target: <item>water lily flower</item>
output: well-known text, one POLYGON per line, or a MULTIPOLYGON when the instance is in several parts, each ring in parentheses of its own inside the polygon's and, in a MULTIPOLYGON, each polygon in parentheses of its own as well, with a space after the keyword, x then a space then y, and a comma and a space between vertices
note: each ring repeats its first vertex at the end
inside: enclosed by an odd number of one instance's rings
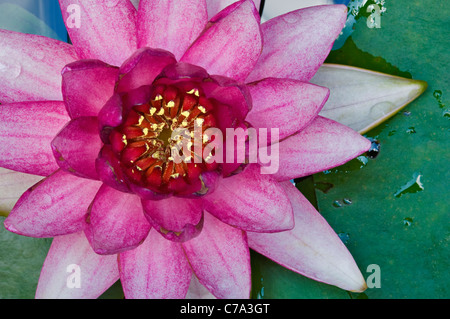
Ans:
MULTIPOLYGON (((238 1, 188 0, 183 1, 141 0, 137 8, 128 0, 105 1, 59 0, 72 45, 43 37, 0 30, 0 165, 6 169, 46 177, 23 194, 4 223, 9 231, 25 236, 54 239, 42 269, 36 294, 36 298, 96 298, 120 278, 126 298, 180 298, 205 295, 202 287, 217 298, 249 298, 251 285, 249 248, 255 250, 289 269, 319 281, 352 291, 363 291, 366 287, 364 279, 350 253, 325 220, 290 181, 343 164, 368 150, 371 143, 352 129, 318 115, 329 95, 329 89, 309 83, 326 58, 346 19, 346 7, 342 5, 317 6, 287 13, 261 24, 258 12, 259 1, 243 0, 238 1), (247 164, 242 161, 209 161, 194 150, 189 156, 202 158, 199 163, 175 161, 170 150, 179 143, 173 136, 175 129, 182 128, 192 135, 196 124, 204 131, 208 129, 279 129, 279 139, 273 143, 279 151, 279 170, 273 174, 262 174, 263 162, 247 164), (74 265, 82 272, 79 290, 67 286, 68 268, 74 265)), ((202 151, 207 147, 209 139, 199 144, 202 151)))

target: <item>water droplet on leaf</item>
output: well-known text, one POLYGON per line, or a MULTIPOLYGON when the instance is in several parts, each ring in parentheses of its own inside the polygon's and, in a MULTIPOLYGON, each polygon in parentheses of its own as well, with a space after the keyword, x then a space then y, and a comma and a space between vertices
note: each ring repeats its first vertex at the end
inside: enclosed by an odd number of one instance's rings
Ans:
POLYGON ((408 193, 414 193, 425 190, 424 189, 424 187, 421 181, 421 179, 422 175, 417 172, 413 174, 413 178, 400 188, 394 195, 396 197, 400 197, 405 194, 408 193))

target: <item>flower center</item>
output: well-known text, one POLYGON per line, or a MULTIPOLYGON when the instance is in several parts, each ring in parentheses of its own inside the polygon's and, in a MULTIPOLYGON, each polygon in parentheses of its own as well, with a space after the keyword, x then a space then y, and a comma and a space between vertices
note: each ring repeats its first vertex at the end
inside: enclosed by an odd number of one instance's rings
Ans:
POLYGON ((128 113, 122 125, 115 129, 114 133, 110 136, 112 144, 120 154, 120 160, 122 167, 129 178, 133 182, 160 193, 181 192, 185 191, 189 193, 201 191, 202 186, 201 173, 215 168, 203 161, 203 150, 207 140, 202 138, 206 129, 215 126, 216 120, 212 112, 213 105, 192 82, 183 82, 172 84, 154 84, 150 100, 146 104, 134 105, 128 113), (196 134, 200 135, 200 146, 195 147, 196 139, 196 134))

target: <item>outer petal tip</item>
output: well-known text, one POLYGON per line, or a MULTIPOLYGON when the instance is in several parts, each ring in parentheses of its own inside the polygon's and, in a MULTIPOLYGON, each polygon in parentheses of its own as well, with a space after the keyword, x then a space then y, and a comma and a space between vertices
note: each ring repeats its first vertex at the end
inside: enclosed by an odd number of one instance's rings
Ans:
POLYGON ((13 233, 20 235, 19 231, 11 224, 10 223, 8 219, 9 218, 5 219, 4 224, 5 229, 13 233))

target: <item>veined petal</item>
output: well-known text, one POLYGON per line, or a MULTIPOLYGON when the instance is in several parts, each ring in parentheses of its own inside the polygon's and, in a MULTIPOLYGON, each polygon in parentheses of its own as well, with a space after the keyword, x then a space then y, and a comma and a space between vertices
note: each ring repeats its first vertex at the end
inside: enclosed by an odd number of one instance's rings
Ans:
POLYGON ((201 199, 191 199, 176 197, 171 197, 169 198, 157 201, 151 200, 143 200, 142 203, 146 217, 150 224, 167 239, 180 242, 186 241, 198 235, 202 229, 203 207, 203 203, 201 199))
POLYGON ((165 239, 156 231, 152 229, 143 244, 135 249, 119 254, 120 277, 126 299, 179 299, 185 297, 191 281, 192 271, 185 256, 181 245, 165 239))
POLYGON ((26 101, 62 100, 61 87, 61 71, 65 65, 79 59, 72 45, 45 37, 35 35, 25 34, 4 30, 0 30, 0 103, 7 103, 26 101))
POLYGON ((10 231, 25 236, 41 238, 47 238, 79 232, 83 230, 85 226, 85 216, 90 204, 101 185, 101 182, 80 178, 69 173, 59 170, 34 186, 29 189, 20 198, 9 216, 5 221, 5 227, 10 231))
POLYGON ((0 216, 7 216, 13 208, 17 201, 22 195, 26 191, 42 179, 42 177, 36 175, 26 174, 9 170, 4 168, 0 168, 0 216))
POLYGON ((260 167, 257 165, 249 165, 242 173, 221 180, 216 190, 212 193, 204 197, 205 209, 225 223, 238 227, 240 229, 257 232, 274 232, 292 229, 293 225, 292 207, 284 191, 270 175, 266 175, 260 174, 260 167))
POLYGON ((268 78, 261 81, 252 83, 248 85, 252 98, 254 107, 249 113, 246 119, 255 128, 279 129, 279 139, 281 140, 289 136, 302 129, 315 118, 323 106, 329 94, 329 89, 313 85, 299 81, 287 79, 268 78))
POLYGON ((37 175, 47 176, 57 170, 58 166, 55 162, 50 144, 52 140, 61 128, 70 120, 65 109, 63 102, 49 102, 29 102, 6 104, 0 106, 0 120, 1 124, 0 129, 0 166, 17 171, 37 175))
POLYGON ((294 208, 295 226, 294 230, 274 234, 248 233, 249 246, 253 249, 285 267, 315 280, 331 284, 350 291, 361 292, 367 288, 363 277, 353 258, 343 243, 326 221, 297 189, 292 183, 288 182, 280 183, 288 195, 294 208))
POLYGON ((334 121, 318 116, 311 124, 302 131, 285 139, 279 143, 279 170, 272 176, 279 181, 284 181, 306 176, 332 168, 343 164, 369 150, 371 143, 370 141, 351 129, 334 121))
POLYGON ((248 75, 253 68, 260 54, 262 45, 262 39, 259 22, 259 15, 252 1, 250 0, 243 0, 232 6, 232 10, 224 10, 213 18, 203 32, 182 57, 181 61, 201 66, 205 68, 209 74, 214 74, 226 76, 234 79, 238 81, 243 81, 248 75))
POLYGON ((59 0, 63 16, 70 38, 76 49, 82 59, 98 59, 112 65, 119 66, 137 49, 136 29, 136 17, 137 13, 132 3, 128 0, 104 1, 82 0, 59 0))
POLYGON ((209 214, 205 214, 205 223, 204 228, 199 236, 187 242, 182 244, 190 264, 195 274, 199 280, 216 298, 243 299, 249 298, 251 285, 250 266, 250 256, 247 244, 247 239, 245 233, 241 230, 225 224, 209 214))
MULTIPOLYGON (((209 19, 213 18, 215 15, 228 6, 232 4, 237 2, 239 0, 206 0, 207 6, 208 15, 209 19)), ((257 10, 259 11, 260 9, 261 0, 253 0, 254 3, 257 10)))
POLYGON ((205 0, 185 0, 176 2, 164 0, 141 0, 138 13, 138 46, 143 47, 160 48, 172 52, 178 60, 180 59, 190 45, 199 35, 208 21, 208 17, 205 0))
POLYGON ((147 236, 151 227, 145 218, 139 198, 135 195, 121 192, 107 186, 103 184, 93 201, 86 220, 88 226, 85 231, 88 239, 95 252, 102 255, 109 254, 114 254, 135 248, 141 244, 147 236))
POLYGON ((331 91, 330 97, 319 115, 332 119, 353 129, 363 134, 391 117, 397 113, 405 106, 422 94, 427 89, 427 83, 423 81, 402 78, 349 66, 330 64, 325 64, 318 71, 311 82, 320 85, 328 87, 331 91))
POLYGON ((80 117, 69 122, 53 140, 51 144, 53 151, 54 157, 61 168, 71 173, 84 178, 98 179, 98 174, 96 170, 95 163, 102 146, 102 143, 98 133, 98 124, 97 117, 80 117))
POLYGON ((311 7, 294 11, 267 21, 261 25, 264 41, 263 51, 255 67, 247 79, 250 82, 269 77, 290 78, 308 82, 314 75, 330 52, 332 45, 344 26, 347 15, 347 8, 343 5, 324 5, 311 7))
POLYGON ((97 116, 99 112, 109 98, 113 95, 115 83, 118 75, 118 68, 106 64, 98 60, 81 60, 70 64, 65 67, 62 72, 62 89, 64 101, 68 112, 72 119, 84 116, 97 116))
POLYGON ((117 256, 101 256, 94 253, 87 240, 83 232, 73 234, 54 238, 41 272, 36 294, 36 299, 96 299, 113 284, 119 279, 119 272, 117 262, 117 256), (75 278, 70 275, 78 272, 81 277, 80 283, 75 278), (79 284, 79 288, 75 285, 79 284))

